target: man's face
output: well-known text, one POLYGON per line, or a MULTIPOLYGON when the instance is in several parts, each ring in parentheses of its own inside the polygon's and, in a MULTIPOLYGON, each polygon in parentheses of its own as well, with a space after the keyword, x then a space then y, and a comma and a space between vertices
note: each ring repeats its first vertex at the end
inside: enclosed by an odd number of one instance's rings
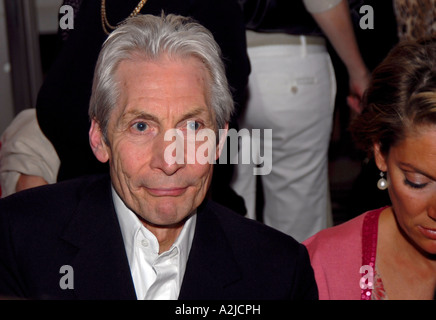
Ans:
MULTIPOLYGON (((93 120, 90 132, 91 145, 98 159, 103 162, 109 160, 111 177, 114 188, 128 207, 138 215, 148 224, 155 226, 171 226, 179 223, 200 205, 206 195, 212 175, 213 166, 210 162, 205 164, 193 163, 172 163, 166 159, 166 148, 175 141, 164 141, 165 133, 172 129, 179 129, 183 136, 186 161, 186 137, 202 129, 216 129, 214 115, 207 102, 207 84, 210 76, 203 64, 193 57, 172 60, 163 58, 155 62, 136 60, 126 60, 120 63, 116 73, 121 93, 117 107, 111 114, 108 127, 107 145, 104 141, 98 124, 93 120)), ((200 144, 194 142, 196 149, 200 144)))

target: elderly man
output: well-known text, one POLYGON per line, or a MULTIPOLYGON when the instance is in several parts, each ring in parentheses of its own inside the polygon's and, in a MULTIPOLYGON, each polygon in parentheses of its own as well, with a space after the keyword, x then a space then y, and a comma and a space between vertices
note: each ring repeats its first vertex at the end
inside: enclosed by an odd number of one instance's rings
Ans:
POLYGON ((303 246, 293 239, 268 227, 240 216, 206 199, 214 163, 226 136, 210 135, 202 140, 195 139, 200 132, 215 133, 226 129, 233 109, 233 105, 218 47, 208 30, 186 18, 174 15, 162 16, 143 15, 130 19, 111 34, 101 51, 96 67, 89 114, 92 120, 89 137, 91 147, 98 160, 110 163, 110 176, 92 176, 24 191, 0 200, 0 296, 40 299, 317 299, 317 289, 307 252, 303 246), (196 151, 201 150, 208 161, 192 161, 189 149, 196 151))

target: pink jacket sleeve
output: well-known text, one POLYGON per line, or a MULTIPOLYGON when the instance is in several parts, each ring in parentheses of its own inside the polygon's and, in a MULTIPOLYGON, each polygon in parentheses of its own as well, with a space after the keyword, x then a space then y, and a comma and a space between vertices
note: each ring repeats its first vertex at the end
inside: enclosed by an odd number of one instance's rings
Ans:
POLYGON ((359 281, 361 277, 360 270, 362 262, 362 226, 365 213, 355 218, 340 225, 322 230, 302 243, 308 248, 311 261, 318 287, 320 300, 360 300, 361 290, 359 281))

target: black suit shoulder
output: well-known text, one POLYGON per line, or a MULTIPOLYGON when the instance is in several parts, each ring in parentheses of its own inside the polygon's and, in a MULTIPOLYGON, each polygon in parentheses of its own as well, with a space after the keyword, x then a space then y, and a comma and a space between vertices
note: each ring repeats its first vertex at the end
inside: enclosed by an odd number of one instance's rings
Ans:
POLYGON ((302 245, 292 237, 283 233, 260 222, 244 217, 221 205, 213 201, 209 201, 206 206, 211 210, 220 221, 222 225, 227 237, 233 241, 240 243, 251 243, 250 248, 261 250, 264 245, 271 249, 271 245, 277 245, 277 252, 291 253, 292 254, 297 252, 302 245), (256 242, 252 242, 253 238, 255 238, 256 242))
POLYGON ((54 297, 59 298, 59 271, 61 266, 73 264, 71 259, 80 245, 89 239, 96 236, 97 232, 88 232, 94 230, 103 230, 99 224, 105 223, 104 214, 110 210, 110 182, 108 175, 100 176, 85 177, 59 183, 35 188, 19 192, 0 200, 0 296, 7 296, 25 298, 43 298, 54 297), (68 243, 68 237, 72 233, 78 240, 74 243, 68 243), (100 206, 105 210, 95 210, 94 206, 100 206))
MULTIPOLYGON (((203 233, 206 229, 210 234, 214 232, 212 227, 205 227, 205 225, 213 225, 217 228, 221 228, 225 238, 242 275, 242 282, 250 283, 254 292, 258 293, 263 292, 258 297, 248 295, 248 299, 318 299, 318 293, 313 271, 307 250, 303 245, 288 235, 261 223, 244 217, 212 201, 208 201, 199 212, 198 219, 203 229, 196 232, 203 233)), ((213 238, 205 235, 202 239, 213 238)))
POLYGON ((76 207, 84 198, 88 197, 93 190, 103 188, 107 189, 110 185, 108 175, 95 175, 83 177, 59 183, 33 188, 16 193, 0 200, 0 220, 6 216, 11 222, 18 221, 21 226, 31 228, 40 225, 60 226, 69 220, 76 207))
POLYGON ((289 249, 293 251, 299 247, 300 243, 293 238, 260 222, 244 217, 221 205, 210 200, 207 204, 207 208, 211 210, 222 223, 224 232, 230 237, 234 238, 234 240, 243 241, 248 238, 251 239, 254 234, 258 237, 255 237, 260 240, 264 240, 269 243, 281 244, 289 249))

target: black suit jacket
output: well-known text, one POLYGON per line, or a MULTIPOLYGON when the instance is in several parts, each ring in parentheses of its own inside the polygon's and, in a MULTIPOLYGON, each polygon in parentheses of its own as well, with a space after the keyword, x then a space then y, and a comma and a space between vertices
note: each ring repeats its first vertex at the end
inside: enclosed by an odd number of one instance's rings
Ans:
MULTIPOLYGON (((136 299, 135 293, 121 232, 112 200, 109 177, 98 175, 24 191, 0 200, 0 297, 19 297, 31 299, 136 299), (70 288, 62 289, 61 278, 67 275, 74 281, 69 281, 70 288), (60 271, 63 265, 72 267, 73 273, 60 271)), ((198 210, 196 229, 179 298, 184 300, 197 299, 317 299, 317 289, 306 248, 288 236, 254 221, 244 218, 210 201, 205 201, 198 210)))

